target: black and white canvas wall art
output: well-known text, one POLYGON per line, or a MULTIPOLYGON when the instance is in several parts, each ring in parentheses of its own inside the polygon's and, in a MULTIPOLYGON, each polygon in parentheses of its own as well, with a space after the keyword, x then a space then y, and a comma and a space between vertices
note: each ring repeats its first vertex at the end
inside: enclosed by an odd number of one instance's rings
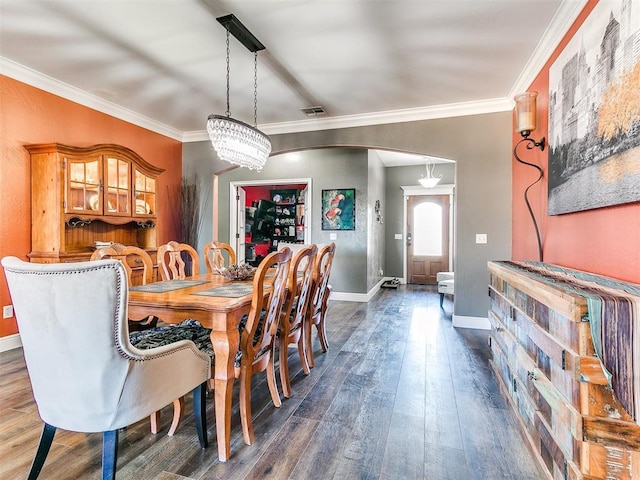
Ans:
POLYGON ((636 0, 601 0, 551 67, 549 73, 549 123, 548 214, 555 215, 640 201, 640 2, 636 0))

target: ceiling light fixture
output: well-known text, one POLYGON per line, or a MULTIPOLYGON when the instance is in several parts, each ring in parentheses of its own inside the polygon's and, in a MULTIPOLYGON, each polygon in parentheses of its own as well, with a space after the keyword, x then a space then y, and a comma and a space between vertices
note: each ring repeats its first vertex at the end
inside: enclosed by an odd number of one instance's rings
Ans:
POLYGON ((271 143, 267 135, 257 129, 257 52, 265 48, 253 35, 234 15, 230 14, 216 19, 226 28, 226 111, 224 116, 215 114, 209 115, 207 122, 207 130, 213 147, 220 159, 252 170, 261 171, 271 151, 271 143), (230 33, 249 50, 254 53, 254 127, 231 117, 230 106, 230 56, 229 37, 230 33))
POLYGON ((433 188, 438 184, 442 177, 442 175, 436 177, 433 175, 434 167, 435 166, 433 162, 427 162, 426 167, 426 176, 422 175, 420 179, 419 178, 419 183, 425 188, 433 188))
POLYGON ((530 189, 543 178, 543 171, 541 167, 535 164, 524 161, 517 155, 517 149, 520 144, 525 143, 528 151, 538 147, 543 152, 546 144, 545 136, 540 141, 536 141, 528 136, 536 127, 536 116, 537 92, 525 92, 514 97, 515 103, 515 112, 516 132, 520 133, 523 137, 514 147, 513 154, 518 162, 535 168, 538 172, 538 178, 525 189, 524 198, 534 226, 538 245, 539 261, 543 262, 543 252, 540 231, 532 208, 528 198, 528 194, 530 189))

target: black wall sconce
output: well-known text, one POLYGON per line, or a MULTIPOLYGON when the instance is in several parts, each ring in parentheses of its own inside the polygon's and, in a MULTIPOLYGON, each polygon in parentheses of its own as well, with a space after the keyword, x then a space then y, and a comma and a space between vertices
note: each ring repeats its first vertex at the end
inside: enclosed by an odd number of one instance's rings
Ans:
POLYGON ((525 92, 514 97, 516 105, 516 131, 521 134, 523 138, 514 147, 513 153, 515 158, 518 162, 535 168, 539 174, 538 178, 525 189, 524 198, 534 226, 538 245, 539 261, 543 262, 543 252, 540 231, 532 208, 528 198, 528 194, 530 189, 543 178, 543 171, 541 167, 537 165, 523 160, 518 156, 517 151, 518 147, 524 143, 528 151, 537 148, 544 152, 546 144, 545 136, 541 138, 539 142, 529 137, 531 133, 536 127, 536 108, 537 92, 525 92))

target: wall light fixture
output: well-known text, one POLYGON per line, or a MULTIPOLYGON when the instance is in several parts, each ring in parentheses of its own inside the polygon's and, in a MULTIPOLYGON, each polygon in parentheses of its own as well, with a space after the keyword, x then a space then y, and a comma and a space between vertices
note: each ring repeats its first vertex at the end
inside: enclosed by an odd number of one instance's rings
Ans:
POLYGON ((538 245, 539 261, 543 262, 543 252, 540 231, 532 208, 528 196, 529 190, 542 179, 544 174, 542 168, 536 164, 524 161, 518 156, 517 151, 518 147, 524 143, 528 151, 538 147, 543 152, 547 143, 544 136, 539 142, 530 137, 531 132, 534 131, 537 125, 536 122, 537 92, 525 92, 514 97, 515 102, 516 126, 516 131, 521 134, 523 138, 514 146, 513 155, 518 162, 535 168, 539 174, 538 178, 525 189, 524 198, 534 226, 538 245))

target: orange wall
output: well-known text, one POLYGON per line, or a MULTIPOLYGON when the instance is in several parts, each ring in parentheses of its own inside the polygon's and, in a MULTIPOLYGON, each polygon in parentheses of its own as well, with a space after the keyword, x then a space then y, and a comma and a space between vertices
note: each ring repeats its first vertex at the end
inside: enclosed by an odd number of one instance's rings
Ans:
MULTIPOLYGON (((179 188, 182 176, 182 148, 180 142, 123 121, 6 77, 0 75, 0 224, 0 257, 14 255, 25 260, 31 249, 30 208, 30 163, 27 151, 23 148, 23 144, 54 142, 79 146, 87 146, 100 143, 111 143, 123 145, 133 150, 152 164, 166 170, 159 177, 158 186, 160 197, 158 225, 158 242, 163 243, 177 237, 177 231, 172 224, 172 208, 167 199, 166 192, 179 188)), ((0 320, 0 337, 18 332, 14 319, 0 320)), ((6 305, 11 303, 5 279, 3 273, 0 277, 0 305, 6 305)))
MULTIPOLYGON (((531 189, 529 195, 543 238, 544 261, 568 267, 604 275, 640 284, 640 202, 568 214, 552 216, 547 216, 547 181, 545 177, 542 182, 531 189)), ((524 189, 536 178, 536 171, 531 167, 519 164, 513 158, 513 191, 512 206, 513 212, 512 255, 514 260, 538 260, 538 253, 534 229, 523 198, 524 189)), ((549 68, 585 19, 598 2, 591 0, 587 5, 528 90, 538 92, 538 127, 530 136, 538 141, 543 136, 548 137, 548 112, 549 68)), ((543 152, 537 149, 529 151, 522 144, 517 151, 521 159, 541 165, 546 175, 548 170, 548 149, 543 152)), ((514 134, 514 145, 522 137, 514 134)))

